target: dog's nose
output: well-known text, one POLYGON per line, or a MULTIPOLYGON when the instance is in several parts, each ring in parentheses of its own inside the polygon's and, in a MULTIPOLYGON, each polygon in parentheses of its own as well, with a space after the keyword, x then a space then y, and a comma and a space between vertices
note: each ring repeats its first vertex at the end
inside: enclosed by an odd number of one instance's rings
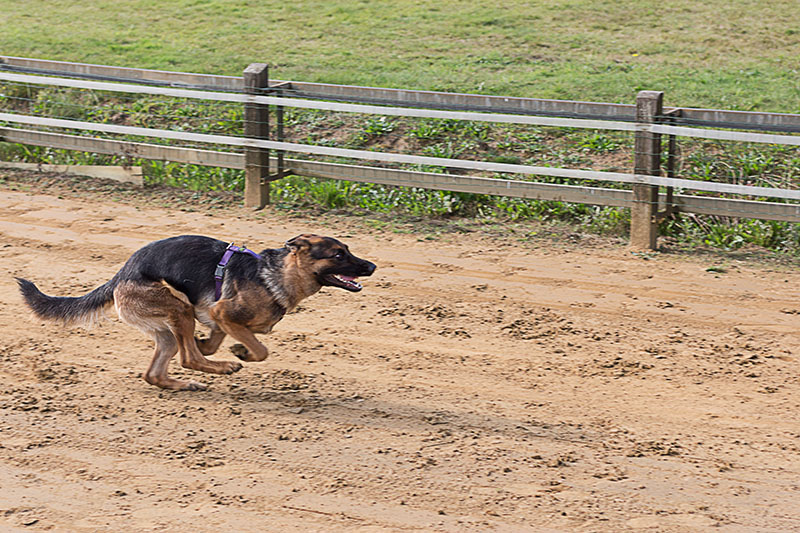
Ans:
POLYGON ((375 264, 371 263, 372 262, 365 261, 365 265, 364 266, 366 274, 364 275, 369 276, 373 274, 373 273, 376 269, 377 268, 375 264))

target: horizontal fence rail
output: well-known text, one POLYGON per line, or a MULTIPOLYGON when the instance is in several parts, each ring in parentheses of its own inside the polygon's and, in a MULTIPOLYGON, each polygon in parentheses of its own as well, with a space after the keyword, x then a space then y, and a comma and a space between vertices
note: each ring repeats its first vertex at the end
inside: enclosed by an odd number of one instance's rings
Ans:
POLYGON ((228 152, 169 146, 164 145, 88 137, 39 131, 0 127, 0 139, 8 142, 48 147, 60 149, 83 151, 113 155, 123 157, 177 162, 205 166, 240 169, 244 169, 244 155, 240 153, 228 152))
POLYGON ((650 125, 637 125, 635 130, 660 134, 709 139, 782 145, 789 145, 800 146, 800 136, 780 135, 745 132, 701 129, 657 124, 650 125))
MULTIPOLYGON (((303 176, 449 191, 482 194, 489 194, 533 200, 557 201, 626 208, 633 206, 632 192, 628 190, 473 177, 312 161, 297 159, 286 159, 291 173, 303 176)), ((94 152, 133 158, 140 158, 239 169, 245 169, 245 154, 166 146, 128 141, 121 141, 0 127, 0 137, 8 142, 94 152)), ((674 195, 671 201, 680 212, 738 217, 756 217, 761 219, 793 222, 800 221, 800 205, 768 202, 680 195, 674 195)), ((660 194, 659 205, 666 206, 668 200, 666 194, 660 194)), ((276 168, 277 160, 273 157, 269 163, 273 172, 276 168)))
MULTIPOLYGON (((800 190, 683 179, 670 170, 665 177, 649 168, 631 173, 573 169, 349 149, 283 141, 283 118, 279 119, 277 140, 201 133, 90 122, 0 112, 0 121, 38 127, 98 132, 240 148, 246 153, 147 143, 0 126, 0 140, 122 156, 239 169, 250 168, 246 154, 254 151, 276 151, 280 157, 263 160, 270 172, 277 171, 267 181, 292 173, 306 176, 542 200, 551 200, 633 208, 645 201, 663 206, 669 211, 800 222, 800 204, 672 194, 672 188, 785 200, 800 200, 800 190), (409 165, 420 165, 505 174, 532 175, 631 184, 634 190, 542 183, 487 177, 467 176, 296 159, 282 159, 285 152, 409 165), (654 191, 644 201, 638 186, 654 191), (668 187, 668 194, 658 193, 657 187, 668 187)), ((0 80, 15 83, 236 103, 259 108, 275 106, 280 118, 285 107, 391 116, 626 131, 655 140, 659 135, 791 146, 799 146, 800 115, 660 107, 643 121, 636 105, 596 103, 349 86, 264 79, 264 83, 245 90, 245 80, 240 77, 172 72, 0 56, 0 80), (783 133, 758 133, 731 128, 783 133)), ((637 155, 659 163, 654 150, 637 148, 637 155)))
MULTIPOLYGON (((296 96, 388 105, 443 108, 478 111, 549 114, 587 118, 611 118, 633 121, 635 117, 635 106, 627 104, 614 104, 496 96, 340 85, 293 81, 271 80, 273 85, 283 87, 296 96)), ((63 62, 37 59, 0 56, 0 70, 79 77, 162 85, 198 88, 236 92, 244 91, 244 83, 241 77, 176 72, 63 62)))
POLYGON ((250 104, 272 105, 332 111, 423 118, 482 121, 487 122, 602 129, 626 131, 634 131, 637 125, 627 122, 527 116, 521 115, 450 111, 430 109, 417 109, 331 102, 280 97, 203 91, 113 83, 97 82, 49 77, 12 74, 0 71, 0 80, 104 91, 155 95, 250 104))
POLYGON ((243 81, 241 77, 165 71, 58 61, 8 56, 0 56, 0 69, 21 72, 30 72, 63 76, 86 77, 95 79, 118 80, 143 84, 204 88, 226 91, 241 92, 243 88, 243 81))
POLYGON ((242 147, 250 147, 344 158, 419 165, 438 166, 512 174, 539 175, 565 178, 677 187, 703 191, 795 200, 800 200, 800 190, 790 190, 654 176, 643 174, 633 174, 499 163, 361 150, 335 148, 324 146, 282 142, 248 138, 116 125, 0 113, 0 121, 34 125, 122 134, 242 147))
POLYGON ((424 118, 480 121, 487 122, 626 131, 640 131, 700 138, 800 146, 800 136, 760 134, 748 132, 733 132, 653 124, 635 124, 626 122, 497 114, 402 108, 305 100, 300 99, 242 94, 236 94, 98 82, 38 76, 20 75, 0 71, 0 80, 104 91, 155 95, 240 103, 271 105, 345 112, 424 118))
MULTIPOLYGON (((273 85, 283 87, 290 93, 303 97, 359 102, 378 103, 386 105, 447 108, 464 110, 549 115, 579 118, 601 118, 635 122, 636 105, 510 97, 340 85, 307 82, 272 80, 273 85)), ((188 73, 66 62, 0 55, 0 70, 49 74, 121 81, 236 92, 243 92, 244 86, 242 77, 192 73, 188 73)), ((747 129, 786 132, 800 132, 800 115, 794 114, 665 107, 664 111, 667 115, 677 109, 681 111, 680 123, 720 128, 747 129)))

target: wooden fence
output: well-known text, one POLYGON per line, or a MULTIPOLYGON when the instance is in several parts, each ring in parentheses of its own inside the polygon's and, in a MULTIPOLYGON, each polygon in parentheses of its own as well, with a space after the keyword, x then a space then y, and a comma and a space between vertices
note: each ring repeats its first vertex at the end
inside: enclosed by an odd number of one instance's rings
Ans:
POLYGON ((638 248, 656 248, 657 222, 667 212, 681 212, 800 222, 800 205, 794 203, 673 194, 674 188, 795 201, 800 199, 800 191, 675 178, 675 138, 681 136, 800 146, 800 115, 663 107, 663 92, 641 91, 635 105, 549 100, 362 87, 269 80, 266 64, 250 64, 241 78, 92 65, 0 56, 0 80, 14 82, 242 103, 245 110, 245 136, 239 137, 96 123, 0 112, 0 122, 141 136, 239 147, 242 152, 228 152, 81 136, 0 126, 1 141, 132 157, 246 170, 245 205, 261 209, 269 200, 269 182, 288 174, 432 189, 631 208, 631 244, 638 248), (286 106, 360 113, 613 130, 635 132, 634 164, 633 173, 582 170, 428 157, 284 142, 283 110, 286 106), (364 160, 450 167, 501 173, 552 176, 632 184, 631 190, 464 176, 285 158, 287 152, 314 154, 364 160), (275 106, 276 135, 270 139, 269 106, 275 106), (670 138, 665 151, 662 136, 670 138), (664 158, 668 162, 664 173, 661 168, 664 158))

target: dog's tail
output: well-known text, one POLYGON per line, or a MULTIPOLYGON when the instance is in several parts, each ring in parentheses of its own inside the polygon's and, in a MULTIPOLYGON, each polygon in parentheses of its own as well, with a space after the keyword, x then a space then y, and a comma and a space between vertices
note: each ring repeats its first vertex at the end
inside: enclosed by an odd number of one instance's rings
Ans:
POLYGON ((82 297, 57 297, 45 295, 30 281, 20 278, 16 278, 21 293, 26 303, 36 317, 45 320, 59 322, 65 325, 72 325, 91 326, 99 321, 105 308, 113 304, 113 291, 117 284, 116 276, 82 297))

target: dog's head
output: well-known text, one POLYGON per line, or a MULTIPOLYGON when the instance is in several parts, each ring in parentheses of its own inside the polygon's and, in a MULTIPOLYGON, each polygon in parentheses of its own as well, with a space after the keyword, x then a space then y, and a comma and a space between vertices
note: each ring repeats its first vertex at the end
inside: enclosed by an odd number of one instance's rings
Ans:
POLYGON ((355 278, 370 276, 376 270, 376 265, 353 255, 346 245, 334 238, 308 234, 304 234, 289 240, 286 244, 292 254, 295 254, 299 265, 315 277, 318 285, 338 287, 355 293, 362 289, 361 284, 357 282, 355 278))

